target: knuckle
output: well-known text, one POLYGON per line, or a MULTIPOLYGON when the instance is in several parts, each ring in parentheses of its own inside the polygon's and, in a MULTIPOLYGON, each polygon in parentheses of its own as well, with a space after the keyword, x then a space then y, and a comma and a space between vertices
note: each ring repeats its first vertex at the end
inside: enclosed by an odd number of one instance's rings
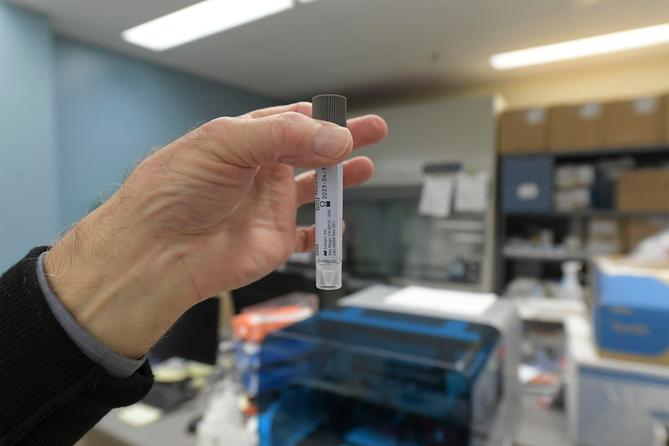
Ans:
POLYGON ((207 122, 201 126, 202 131, 207 134, 215 138, 219 138, 222 137, 231 130, 232 127, 234 126, 235 118, 227 117, 218 117, 207 122))
POLYGON ((296 124, 298 125, 303 124, 309 122, 310 118, 306 116, 298 111, 289 111, 277 115, 283 120, 292 124, 296 124))
POLYGON ((239 126, 241 122, 238 118, 226 117, 218 117, 207 122, 201 126, 193 133, 191 145, 196 147, 202 152, 219 160, 225 159, 237 162, 240 160, 234 159, 235 156, 233 148, 239 141, 239 126))
POLYGON ((305 115, 309 115, 311 113, 311 109, 312 109, 311 103, 304 101, 299 102, 295 103, 294 107, 294 111, 301 114, 305 115))
POLYGON ((285 146, 303 147, 307 143, 308 137, 306 129, 310 119, 304 115, 297 112, 287 112, 277 116, 277 117, 273 122, 273 135, 279 143, 285 146))

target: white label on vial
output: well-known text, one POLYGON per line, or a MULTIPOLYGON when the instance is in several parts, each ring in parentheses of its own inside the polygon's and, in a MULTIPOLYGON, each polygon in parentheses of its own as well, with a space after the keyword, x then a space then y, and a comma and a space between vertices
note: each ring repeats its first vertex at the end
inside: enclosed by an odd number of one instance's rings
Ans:
POLYGON ((342 179, 342 166, 340 165, 316 169, 315 217, 316 223, 316 259, 322 261, 341 261, 341 222, 341 198, 340 194, 342 179))

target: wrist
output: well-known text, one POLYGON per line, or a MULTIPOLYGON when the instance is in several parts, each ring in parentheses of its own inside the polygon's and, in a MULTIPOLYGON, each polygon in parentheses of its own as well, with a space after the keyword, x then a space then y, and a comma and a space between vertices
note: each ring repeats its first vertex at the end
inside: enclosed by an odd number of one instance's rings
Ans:
POLYGON ((111 210, 115 205, 112 199, 85 218, 69 231, 45 256, 44 266, 49 284, 63 305, 83 328, 113 351, 128 357, 137 358, 143 356, 177 318, 193 304, 191 285, 187 276, 177 281, 182 270, 179 266, 181 256, 177 247, 153 240, 137 230, 138 225, 122 224, 113 220, 115 213, 111 210))

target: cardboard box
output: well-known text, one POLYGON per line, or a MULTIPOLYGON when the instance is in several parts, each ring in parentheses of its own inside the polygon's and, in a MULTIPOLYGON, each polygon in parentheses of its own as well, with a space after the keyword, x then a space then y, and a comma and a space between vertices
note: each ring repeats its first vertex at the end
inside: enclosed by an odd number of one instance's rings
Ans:
POLYGON ((566 387, 565 398, 568 428, 571 444, 599 446, 666 445, 663 414, 669 413, 669 368, 657 365, 615 360, 601 357, 594 347, 591 326, 584 316, 569 316, 565 322, 566 354, 565 375, 566 387), (664 428, 658 432, 656 427, 664 428))
POLYGON ((557 212, 569 212, 571 211, 588 209, 592 207, 592 193, 590 189, 586 187, 581 187, 564 190, 557 190, 554 195, 554 206, 557 212))
POLYGON ((505 154, 520 153, 537 153, 547 151, 547 120, 546 111, 542 108, 532 108, 532 109, 509 111, 500 114, 499 127, 498 151, 505 154))
POLYGON ((596 239, 588 240, 585 245, 585 251, 588 256, 615 255, 621 252, 619 240, 613 238, 611 239, 596 239))
POLYGON ((623 246, 619 221, 617 219, 599 218, 592 218, 587 225, 587 238, 585 246, 585 252, 590 256, 607 255, 620 254, 623 246))
POLYGON ((669 143, 669 94, 665 95, 661 98, 663 102, 665 110, 664 113, 664 124, 663 122, 664 130, 664 144, 669 143))
POLYGON ((555 186, 559 189, 567 189, 577 187, 588 187, 593 185, 595 181, 595 166, 592 164, 576 164, 574 165, 568 164, 566 165, 562 165, 556 168, 555 177, 555 186))
POLYGON ((643 97, 632 100, 611 102, 604 105, 604 123, 605 127, 604 138, 605 147, 641 148, 659 145, 667 142, 667 96, 663 97, 643 97))
POLYGON ((577 105, 556 106, 549 109, 548 144, 550 152, 563 152, 598 149, 604 147, 604 116, 602 104, 594 102, 577 105))
POLYGON ((593 218, 587 223, 588 239, 602 239, 619 238, 620 233, 620 229, 618 220, 613 218, 593 218))
POLYGON ((669 211, 669 168, 656 169, 638 169, 619 173, 617 180, 616 201, 616 209, 623 211, 669 211))
POLYGON ((648 218, 637 218, 629 219, 626 225, 626 244, 629 251, 634 250, 639 243, 645 239, 654 235, 668 228, 669 228, 669 217, 650 217, 648 218))
POLYGON ((665 264, 651 266, 641 265, 622 258, 604 257, 596 259, 595 284, 594 322, 597 346, 602 356, 623 360, 669 365, 669 265, 665 264))

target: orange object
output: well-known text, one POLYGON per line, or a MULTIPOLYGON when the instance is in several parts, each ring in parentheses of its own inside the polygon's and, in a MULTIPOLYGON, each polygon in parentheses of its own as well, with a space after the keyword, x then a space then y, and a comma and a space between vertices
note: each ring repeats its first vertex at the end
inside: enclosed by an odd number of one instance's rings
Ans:
POLYGON ((245 417, 249 417, 257 415, 259 411, 257 406, 251 403, 250 403, 243 409, 242 413, 243 413, 245 417))
POLYGON ((313 309, 302 305, 288 305, 286 306, 258 308, 251 311, 245 312, 233 317, 231 322, 234 335, 236 339, 244 341, 258 343, 262 342, 265 336, 270 333, 307 318, 313 314, 313 309))

